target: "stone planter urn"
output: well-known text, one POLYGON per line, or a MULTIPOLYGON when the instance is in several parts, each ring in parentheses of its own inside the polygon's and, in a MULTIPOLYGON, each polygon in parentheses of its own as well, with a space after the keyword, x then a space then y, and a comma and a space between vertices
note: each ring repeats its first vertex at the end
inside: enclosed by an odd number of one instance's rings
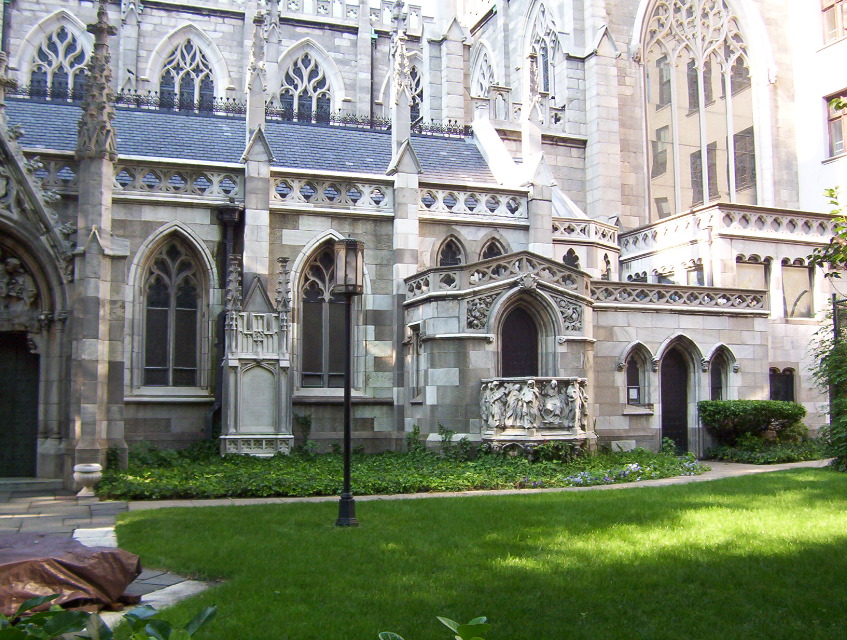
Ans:
POLYGON ((77 486, 82 486, 76 497, 95 497, 95 493, 94 489, 102 477, 102 465, 94 463, 92 464, 78 464, 74 466, 74 472, 73 476, 77 486))

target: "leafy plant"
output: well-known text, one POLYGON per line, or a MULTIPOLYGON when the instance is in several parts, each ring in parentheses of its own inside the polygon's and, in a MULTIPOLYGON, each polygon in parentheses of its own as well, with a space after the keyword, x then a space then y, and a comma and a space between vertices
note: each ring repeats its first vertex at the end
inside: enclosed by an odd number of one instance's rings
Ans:
MULTIPOLYGON (((485 617, 479 617, 472 620, 466 624, 460 624, 448 618, 437 616, 438 620, 453 632, 455 640, 485 640, 482 635, 490 628, 485 617)), ((392 632, 380 632, 378 636, 379 640, 403 640, 403 638, 397 634, 392 632)))
POLYGON ((48 610, 27 615, 30 611, 43 606, 59 597, 58 593, 29 599, 22 603, 16 612, 9 618, 0 613, 0 640, 20 640, 32 638, 47 640, 69 633, 81 631, 85 628, 90 614, 83 611, 67 611, 56 605, 52 605, 48 610))
POLYGON ((750 436, 745 436, 738 439, 736 445, 732 447, 724 445, 708 449, 705 453, 706 459, 753 464, 774 464, 824 459, 832 456, 828 437, 811 438, 800 442, 785 442, 769 441, 750 436))
POLYGON ((424 453, 426 450, 425 446, 421 441, 420 427, 418 425, 414 425, 411 431, 407 433, 405 437, 406 447, 406 451, 410 454, 415 454, 424 453))
POLYGON ((123 615, 124 622, 114 633, 105 623, 99 615, 83 611, 67 611, 54 604, 48 610, 27 615, 27 613, 58 598, 58 594, 33 598, 25 601, 10 619, 0 613, 0 640, 25 640, 29 639, 52 640, 73 633, 85 631, 86 637, 92 640, 188 640, 201 628, 213 618, 216 612, 216 606, 205 607, 183 628, 174 629, 170 623, 157 617, 156 609, 146 604, 135 608, 123 615))

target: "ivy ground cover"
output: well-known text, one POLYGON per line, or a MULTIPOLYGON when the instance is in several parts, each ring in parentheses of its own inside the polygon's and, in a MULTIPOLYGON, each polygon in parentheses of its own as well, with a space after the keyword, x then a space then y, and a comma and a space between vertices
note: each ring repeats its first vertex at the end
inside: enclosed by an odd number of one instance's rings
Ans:
MULTIPOLYGON (((473 490, 560 487, 618 483, 702 473, 707 468, 699 464, 690 456, 680 458, 668 453, 654 453, 644 450, 586 456, 567 463, 557 460, 538 462, 487 453, 468 461, 420 450, 403 453, 362 454, 354 456, 352 466, 352 484, 354 493, 360 495, 473 490)), ((181 455, 177 452, 161 452, 131 464, 127 470, 108 469, 98 488, 100 497, 125 500, 337 495, 341 492, 342 456, 337 454, 311 455, 295 454, 263 459, 247 456, 181 455)))
POLYGON ((218 618, 197 636, 210 640, 318 639, 375 640, 379 631, 391 630, 410 640, 434 640, 448 637, 435 615, 464 621, 485 614, 493 625, 486 638, 506 640, 701 639, 730 638, 763 639, 843 637, 847 622, 847 552, 847 475, 826 469, 804 469, 682 485, 614 490, 358 502, 359 529, 337 529, 335 502, 137 511, 123 514, 116 529, 121 546, 141 555, 145 565, 223 582, 165 614, 183 624, 202 606, 218 604, 218 618))

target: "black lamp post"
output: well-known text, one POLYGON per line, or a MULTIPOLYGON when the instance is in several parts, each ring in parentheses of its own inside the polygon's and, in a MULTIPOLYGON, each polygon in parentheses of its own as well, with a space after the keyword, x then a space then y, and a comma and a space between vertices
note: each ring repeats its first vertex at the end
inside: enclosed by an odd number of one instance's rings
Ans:
POLYGON ((333 295, 342 295, 345 300, 345 363, 344 386, 344 475, 342 492, 339 503, 339 515, 335 526, 359 526, 355 514, 355 504, 351 489, 351 389, 352 367, 352 298, 363 293, 363 255, 364 243, 350 238, 346 238, 335 242, 335 283, 332 290, 333 295))

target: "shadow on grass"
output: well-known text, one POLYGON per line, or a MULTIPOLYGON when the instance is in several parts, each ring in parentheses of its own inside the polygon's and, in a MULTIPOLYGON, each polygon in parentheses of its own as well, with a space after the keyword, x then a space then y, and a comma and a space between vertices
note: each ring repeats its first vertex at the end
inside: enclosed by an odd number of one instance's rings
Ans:
MULTIPOLYGON (((153 566, 226 578, 227 583, 200 597, 202 604, 217 602, 220 615, 204 638, 315 638, 374 639, 380 630, 394 630, 410 640, 447 637, 434 615, 463 619, 486 614, 494 624, 490 638, 505 640, 632 638, 834 638, 843 633, 847 598, 842 585, 847 565, 847 476, 828 471, 803 470, 687 485, 632 490, 358 503, 361 529, 335 529, 335 503, 131 512, 118 528, 121 543, 153 566)), ((197 600, 173 613, 184 618, 201 606, 197 600)))

